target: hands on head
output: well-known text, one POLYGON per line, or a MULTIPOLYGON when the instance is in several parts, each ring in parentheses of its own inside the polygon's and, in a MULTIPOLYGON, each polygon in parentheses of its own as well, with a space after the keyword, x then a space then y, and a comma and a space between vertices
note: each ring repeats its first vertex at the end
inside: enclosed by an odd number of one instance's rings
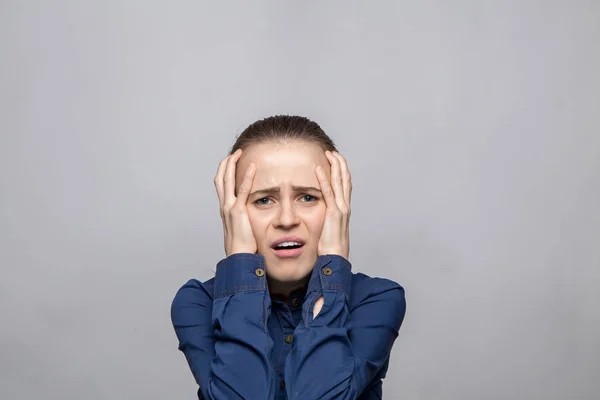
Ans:
POLYGON ((220 205, 220 214, 222 219, 224 234, 224 247, 227 258, 230 254, 243 253, 257 253, 257 244, 252 231, 246 207, 247 198, 251 189, 256 169, 254 164, 250 164, 245 173, 241 184, 236 194, 235 187, 236 165, 242 153, 241 148, 234 153, 230 155, 220 162, 214 181, 218 196, 220 205))
MULTIPOLYGON (((256 172, 256 166, 252 163, 247 167, 237 191, 235 182, 238 163, 243 151, 239 150, 221 161, 214 181, 219 199, 221 216, 223 224, 224 236, 224 244, 226 256, 237 253, 256 253, 259 247, 253 232, 248 212, 248 200, 256 172)), ((317 166, 314 171, 322 194, 320 201, 325 203, 325 211, 322 217, 322 229, 318 238, 318 245, 312 248, 316 250, 316 255, 335 254, 348 258, 349 252, 349 223, 352 186, 350 173, 346 161, 339 153, 326 151, 325 155, 329 163, 331 173, 329 178, 321 166, 317 166)), ((318 299, 314 314, 316 316, 322 304, 322 299, 318 299)))
POLYGON ((327 151, 326 154, 331 166, 331 181, 329 181, 322 167, 318 166, 316 172, 327 208, 325 221, 322 233, 319 241, 318 252, 319 255, 331 254, 337 254, 347 259, 349 255, 349 229, 350 207, 352 186, 350 173, 345 159, 338 152, 331 152, 327 151))

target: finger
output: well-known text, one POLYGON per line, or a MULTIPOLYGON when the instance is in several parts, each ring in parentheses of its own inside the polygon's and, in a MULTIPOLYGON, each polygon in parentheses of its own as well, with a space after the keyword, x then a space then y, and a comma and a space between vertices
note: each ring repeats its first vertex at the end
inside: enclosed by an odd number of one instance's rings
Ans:
POLYGON ((350 206, 351 200, 352 187, 351 176, 347 163, 344 157, 338 152, 332 153, 337 157, 340 163, 342 180, 342 184, 343 188, 344 196, 347 205, 350 206))
POLYGON ((342 209, 346 208, 343 191, 342 179, 340 171, 340 163, 338 159, 332 154, 334 153, 327 151, 326 155, 331 165, 331 185, 333 189, 334 195, 339 208, 342 209))
POLYGON ((251 189, 256 169, 255 170, 255 166, 252 162, 247 169, 244 175, 243 181, 238 190, 236 204, 245 206, 251 189))
POLYGON ((230 156, 228 156, 219 163, 218 169, 215 177, 214 182, 218 196, 221 209, 224 202, 224 190, 223 179, 226 167, 227 162, 230 156))
POLYGON ((232 154, 227 162, 226 169, 224 176, 224 204, 233 204, 235 201, 235 176, 236 164, 243 150, 239 149, 233 154, 232 154))
POLYGON ((322 194, 326 204, 326 208, 337 208, 337 204, 335 198, 332 188, 328 180, 324 170, 321 166, 317 166, 316 171, 317 176, 322 194))

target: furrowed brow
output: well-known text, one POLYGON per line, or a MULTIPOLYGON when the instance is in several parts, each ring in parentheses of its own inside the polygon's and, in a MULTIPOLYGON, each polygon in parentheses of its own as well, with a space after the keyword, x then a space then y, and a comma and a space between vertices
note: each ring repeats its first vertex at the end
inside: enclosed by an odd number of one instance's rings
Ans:
MULTIPOLYGON (((268 188, 257 190, 251 193, 250 196, 261 195, 266 195, 275 193, 279 193, 281 191, 280 187, 271 187, 269 188, 268 188)), ((306 186, 293 186, 292 189, 295 192, 316 192, 320 193, 322 191, 319 189, 314 187, 306 186)))
POLYGON ((279 187, 270 187, 272 188, 268 188, 257 190, 251 193, 250 196, 259 195, 264 195, 281 192, 279 187))
POLYGON ((321 193, 321 190, 317 188, 308 186, 293 186, 292 189, 296 192, 306 192, 310 191, 317 192, 321 193))

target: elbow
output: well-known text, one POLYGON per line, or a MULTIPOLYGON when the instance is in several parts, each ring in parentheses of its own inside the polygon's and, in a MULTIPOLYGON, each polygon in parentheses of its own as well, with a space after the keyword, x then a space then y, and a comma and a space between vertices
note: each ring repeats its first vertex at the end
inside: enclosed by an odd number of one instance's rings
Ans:
POLYGON ((399 285, 393 289, 388 292, 388 296, 386 303, 390 309, 390 319, 391 325, 397 333, 398 332, 404 320, 405 315, 406 311, 406 303, 405 292, 403 288, 399 285))

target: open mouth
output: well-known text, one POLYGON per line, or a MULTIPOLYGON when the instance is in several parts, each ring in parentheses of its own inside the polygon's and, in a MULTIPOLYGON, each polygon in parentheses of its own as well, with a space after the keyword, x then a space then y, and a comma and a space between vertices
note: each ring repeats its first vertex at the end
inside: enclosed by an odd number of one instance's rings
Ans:
POLYGON ((273 248, 276 250, 295 249, 300 248, 304 245, 302 243, 296 242, 283 242, 283 243, 276 245, 273 248))
POLYGON ((276 242, 272 246, 273 251, 278 257, 287 258, 291 258, 299 256, 302 253, 305 242, 300 239, 293 238, 295 239, 283 239, 276 242))

